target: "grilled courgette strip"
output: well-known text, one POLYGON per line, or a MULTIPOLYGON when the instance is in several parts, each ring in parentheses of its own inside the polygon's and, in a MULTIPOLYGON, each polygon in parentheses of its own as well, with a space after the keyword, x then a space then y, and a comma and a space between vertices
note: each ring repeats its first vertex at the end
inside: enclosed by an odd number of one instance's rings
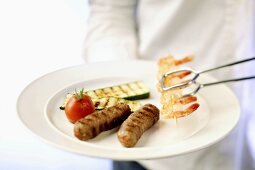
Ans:
MULTIPOLYGON (((105 108, 111 107, 117 104, 118 103, 123 103, 128 104, 132 112, 133 112, 139 109, 141 106, 140 102, 136 101, 132 101, 119 98, 112 97, 109 97, 105 98, 91 98, 91 99, 93 102, 96 109, 97 110, 101 110, 105 108)), ((65 105, 64 105, 59 108, 62 110, 66 109, 65 108, 65 105)), ((71 98, 69 97, 70 95, 67 97, 71 98)), ((72 96, 72 93, 71 95, 72 96)))
MULTIPOLYGON (((149 97, 150 93, 148 89, 144 84, 144 83, 140 81, 135 81, 137 82, 133 82, 119 85, 115 86, 108 87, 94 90, 86 91, 85 90, 84 95, 88 95, 89 96, 93 99, 97 99, 113 97, 116 98, 130 100, 134 100, 145 99, 149 97)), ((59 108, 63 110, 64 110, 66 104, 72 96, 74 94, 70 93, 68 94, 67 94, 63 105, 59 108)))
POLYGON ((141 106, 140 102, 135 101, 131 101, 123 99, 112 97, 108 98, 94 99, 92 99, 92 100, 95 105, 97 110, 102 110, 102 109, 114 106, 118 103, 124 103, 128 105, 129 105, 129 106, 131 110, 131 111, 135 111, 139 109, 141 106))
POLYGON ((148 98, 150 94, 148 88, 140 81, 136 81, 138 82, 133 82, 110 87, 103 88, 89 91, 83 93, 93 98, 96 98, 111 97, 121 98, 129 100, 136 100, 148 98))

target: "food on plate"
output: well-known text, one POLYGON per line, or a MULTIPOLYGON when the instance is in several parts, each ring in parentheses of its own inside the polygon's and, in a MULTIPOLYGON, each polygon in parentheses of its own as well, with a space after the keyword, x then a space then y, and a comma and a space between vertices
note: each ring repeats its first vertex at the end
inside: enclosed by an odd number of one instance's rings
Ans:
MULTIPOLYGON (((124 84, 108 87, 94 90, 86 91, 84 91, 84 94, 90 96, 93 100, 96 99, 113 97, 118 98, 129 100, 135 100, 144 99, 148 98, 150 94, 149 89, 145 86, 143 82, 139 81, 135 81, 137 82, 132 82, 124 84)), ((72 93, 68 94, 67 94, 63 105, 59 108, 64 111, 66 103, 70 100, 69 99, 75 94, 72 93)))
MULTIPOLYGON (((184 117, 190 114, 196 110, 199 106, 199 104, 195 102, 197 101, 197 97, 195 96, 191 96, 184 98, 179 98, 182 96, 183 90, 182 88, 167 91, 163 91, 160 86, 160 82, 158 85, 158 90, 159 90, 161 94, 160 101, 162 105, 162 107, 160 113, 164 118, 177 118, 184 117), (189 104, 191 105, 186 107, 188 108, 183 108, 183 106, 189 104)), ((176 69, 181 65, 188 62, 192 61, 192 56, 188 56, 178 60, 171 56, 167 56, 160 59, 158 63, 158 79, 160 80, 163 74, 167 72, 172 71, 176 69)), ((166 77, 165 81, 165 85, 168 86, 172 85, 177 84, 186 80, 182 80, 192 72, 188 71, 187 72, 176 74, 166 77)))
MULTIPOLYGON (((120 126, 117 135, 119 142, 125 147, 134 147, 146 130, 152 127, 159 120, 160 115, 164 118, 178 118, 186 116, 195 111, 199 106, 196 96, 191 96, 184 98, 180 98, 183 92, 182 88, 167 91, 163 91, 158 83, 158 89, 161 94, 160 99, 162 106, 161 111, 155 106, 151 104, 147 104, 142 107, 138 101, 131 101, 134 100, 144 99, 149 97, 150 93, 147 87, 141 81, 137 81, 88 91, 81 90, 79 94, 76 93, 78 92, 67 94, 64 103, 60 108, 65 110, 66 113, 70 112, 74 119, 67 114, 68 118, 74 125, 74 135, 79 139, 85 141, 94 138, 102 132, 107 131, 120 126), (82 116, 75 116, 68 110, 76 109, 76 107, 69 107, 73 105, 82 107, 75 103, 78 103, 84 98, 86 100, 91 99, 84 106, 89 106, 88 112, 82 116)), ((171 56, 166 56, 168 57, 161 58, 158 63, 158 79, 160 80, 163 74, 178 68, 182 64, 192 61, 192 57, 188 56, 178 60, 171 56)), ((165 85, 168 86, 183 82, 191 72, 189 71, 184 72, 172 75, 165 78, 165 85)))
POLYGON ((119 130, 118 131, 118 138, 121 144, 126 147, 131 147, 135 146, 138 141, 142 135, 145 131, 153 126, 159 119, 159 109, 155 106, 151 104, 146 104, 140 109, 130 115, 122 124, 119 130))
POLYGON ((74 133, 77 138, 84 141, 87 140, 91 139, 95 137, 104 131, 110 130, 120 125, 131 113, 130 107, 126 104, 122 103, 119 103, 115 105, 115 106, 103 109, 103 110, 93 112, 93 113, 77 121, 74 125, 74 133))
POLYGON ((94 112, 95 110, 94 104, 89 96, 83 94, 83 88, 78 94, 75 90, 75 93, 69 100, 66 105, 65 109, 65 113, 68 119, 71 123, 74 123, 81 118, 82 118, 94 112))

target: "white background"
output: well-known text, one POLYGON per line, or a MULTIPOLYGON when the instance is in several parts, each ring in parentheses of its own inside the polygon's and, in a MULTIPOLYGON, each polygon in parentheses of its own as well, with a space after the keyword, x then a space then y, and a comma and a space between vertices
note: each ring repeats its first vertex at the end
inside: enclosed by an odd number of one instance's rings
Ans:
POLYGON ((16 101, 18 96, 25 86, 39 77, 49 72, 62 68, 83 63, 83 59, 81 58, 82 46, 85 34, 86 19, 88 15, 87 1, 83 0, 40 0, 0 0, 0 88, 1 86, 0 108, 0 169, 60 169, 64 170, 69 169, 76 170, 83 169, 105 169, 103 170, 111 169, 111 160, 98 159, 82 156, 62 151, 44 143, 29 131, 24 126, 18 119, 16 111, 16 101))

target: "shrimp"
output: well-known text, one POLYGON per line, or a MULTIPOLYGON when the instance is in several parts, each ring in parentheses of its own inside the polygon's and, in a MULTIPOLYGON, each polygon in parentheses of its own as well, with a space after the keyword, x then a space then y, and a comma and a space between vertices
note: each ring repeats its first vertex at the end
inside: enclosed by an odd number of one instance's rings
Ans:
MULTIPOLYGON (((161 93, 160 102, 162 104, 161 115, 162 117, 167 118, 178 118, 187 116, 195 111, 199 106, 197 102, 197 97, 195 96, 189 96, 184 98, 180 98, 182 95, 182 90, 181 88, 173 90, 167 91, 162 91, 161 87, 159 82, 157 86, 159 92, 161 93), (184 109, 183 110, 183 106, 189 104, 191 105, 184 109)), ((176 59, 172 56, 168 56, 160 59, 158 63, 158 80, 160 80, 163 74, 164 74, 169 71, 171 71, 178 68, 178 66, 186 63, 192 61, 192 56, 188 56, 178 60, 176 59)), ((177 84, 184 81, 181 80, 192 73, 189 71, 188 71, 176 74, 166 77, 165 81, 165 85, 168 86, 176 84, 177 84)))

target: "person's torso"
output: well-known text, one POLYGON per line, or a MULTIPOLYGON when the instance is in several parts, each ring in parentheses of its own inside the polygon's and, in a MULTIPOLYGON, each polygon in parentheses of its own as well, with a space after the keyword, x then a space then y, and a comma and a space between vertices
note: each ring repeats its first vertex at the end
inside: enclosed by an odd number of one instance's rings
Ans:
MULTIPOLYGON (((255 54, 255 48, 250 44, 254 44, 255 38, 251 39, 254 22, 252 18, 255 5, 254 0, 162 0, 140 0, 138 6, 137 17, 139 40, 139 54, 141 59, 152 59, 156 60, 160 57, 165 56, 169 54, 179 58, 192 54, 195 56, 192 66, 199 70, 221 65, 240 59, 250 57, 255 54)), ((217 168, 228 169, 233 169, 234 165, 235 147, 236 137, 232 135, 225 140, 205 150, 172 159, 168 159, 153 161, 141 161, 142 164, 148 167, 159 167, 167 169, 173 168, 178 169, 205 169, 213 169, 217 168), (183 160, 190 160, 184 164, 183 160)), ((236 69, 226 69, 217 73, 218 78, 228 78, 234 76, 238 76, 240 70, 236 69)), ((241 73, 248 73, 249 67, 246 71, 242 69, 241 73)))
POLYGON ((209 66, 213 66, 240 58, 247 54, 247 50, 244 50, 248 45, 247 39, 249 38, 249 20, 252 19, 247 17, 252 9, 250 0, 187 0, 140 0, 138 6, 137 19, 139 31, 139 50, 140 58, 145 59, 149 58, 153 59, 170 54, 178 58, 191 54, 195 55, 194 65, 199 68, 205 68, 209 66))

